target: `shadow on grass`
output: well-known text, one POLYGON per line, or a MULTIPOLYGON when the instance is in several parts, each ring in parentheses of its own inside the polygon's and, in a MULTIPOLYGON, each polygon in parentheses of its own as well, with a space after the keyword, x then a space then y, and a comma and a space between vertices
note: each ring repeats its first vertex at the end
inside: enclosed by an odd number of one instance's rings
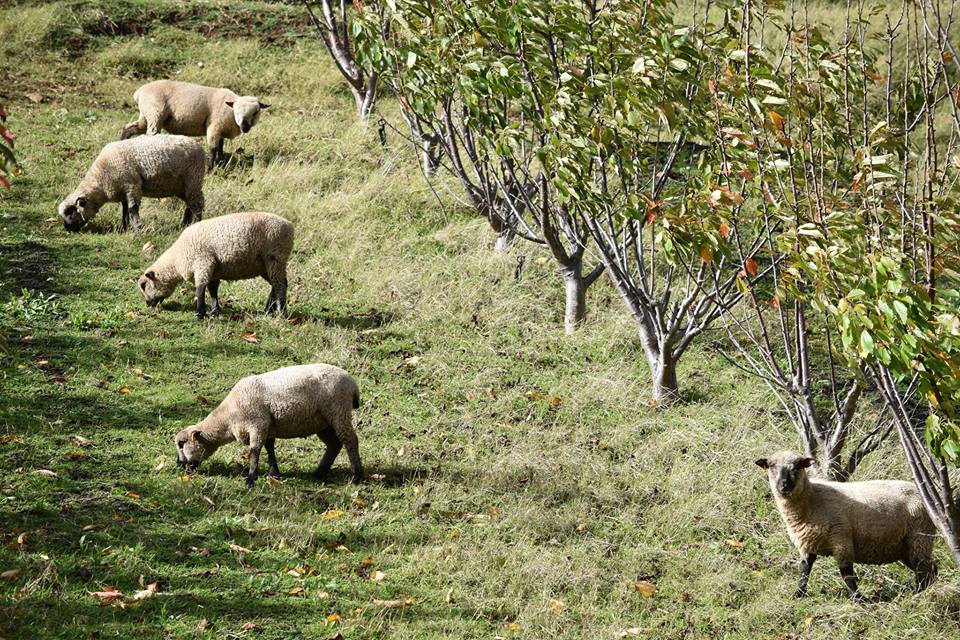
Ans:
POLYGON ((24 242, 0 244, 0 261, 9 280, 0 285, 14 293, 18 293, 24 289, 40 290, 47 293, 60 293, 56 277, 57 258, 51 249, 45 245, 34 241, 22 241, 24 242))

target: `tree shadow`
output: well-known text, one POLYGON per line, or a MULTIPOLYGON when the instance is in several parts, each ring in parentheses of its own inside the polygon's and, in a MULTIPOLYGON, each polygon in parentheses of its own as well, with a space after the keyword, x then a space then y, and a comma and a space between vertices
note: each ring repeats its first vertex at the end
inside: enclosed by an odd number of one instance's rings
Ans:
POLYGON ((59 293, 60 289, 55 275, 58 261, 52 250, 45 245, 34 241, 27 240, 21 242, 0 244, 0 264, 4 264, 9 280, 4 279, 0 285, 17 293, 24 289, 40 290, 50 293, 59 293))

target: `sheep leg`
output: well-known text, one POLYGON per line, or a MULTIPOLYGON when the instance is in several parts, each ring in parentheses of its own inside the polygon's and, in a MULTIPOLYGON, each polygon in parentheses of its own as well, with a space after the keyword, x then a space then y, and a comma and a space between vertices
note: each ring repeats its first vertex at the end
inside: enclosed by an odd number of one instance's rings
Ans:
MULTIPOLYGON (((212 280, 210 283, 208 288, 212 303, 212 307, 210 313, 211 317, 218 317, 220 314, 220 306, 218 294, 218 289, 220 284, 220 280, 212 280)), ((267 443, 268 449, 268 453, 272 456, 271 452, 272 448, 272 439, 267 443)))
POLYGON ((363 481, 364 476, 359 451, 358 440, 355 433, 351 429, 349 433, 345 433, 340 437, 347 450, 353 474, 352 473, 351 484, 357 484, 363 481))
POLYGON ((816 554, 805 554, 801 556, 801 573, 798 588, 795 594, 795 598, 801 598, 807 596, 807 586, 811 570, 814 563, 817 558, 816 554))
POLYGON ((225 158, 224 147, 224 139, 220 139, 220 140, 217 146, 217 153, 219 160, 220 166, 226 166, 227 163, 225 158))
POLYGON ((246 484, 248 488, 253 488, 258 475, 259 465, 259 459, 261 447, 258 443, 255 447, 251 440, 249 467, 248 474, 246 480, 246 484))
POLYGON ((849 597, 856 601, 862 601, 863 599, 858 590, 858 585, 856 575, 852 563, 844 563, 839 565, 839 570, 848 590, 849 597))
POLYGON ((196 319, 204 319, 206 315, 205 293, 206 295, 207 283, 197 284, 196 293, 197 298, 196 309, 196 319))
POLYGON ((273 478, 280 478, 281 476, 275 455, 275 438, 271 438, 266 440, 264 444, 268 455, 268 469, 267 476, 273 478))
POLYGON ((326 450, 314 474, 316 478, 321 479, 325 478, 329 471, 333 463, 343 446, 335 432, 332 428, 328 428, 318 433, 318 437, 326 444, 326 450))
POLYGON ((194 220, 194 215, 191 209, 188 206, 184 211, 182 218, 181 224, 181 228, 184 228, 190 225, 194 220))
POLYGON ((129 218, 129 204, 125 201, 121 201, 122 209, 121 231, 125 232, 128 228, 129 218))

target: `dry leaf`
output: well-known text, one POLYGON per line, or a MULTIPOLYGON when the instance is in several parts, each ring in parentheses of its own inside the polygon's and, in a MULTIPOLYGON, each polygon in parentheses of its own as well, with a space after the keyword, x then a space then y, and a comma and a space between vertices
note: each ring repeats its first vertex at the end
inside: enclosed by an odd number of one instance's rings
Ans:
POLYGON ((209 405, 210 401, 203 396, 199 394, 196 398, 197 402, 204 405, 209 405))
POLYGON ((44 220, 45 223, 50 224, 56 223, 60 221, 60 218, 56 216, 52 217, 49 217, 45 219, 44 220))
POLYGON ((154 468, 155 471, 160 471, 166 466, 167 462, 167 458, 164 454, 158 457, 158 464, 154 468))
POLYGON ((129 394, 131 391, 129 387, 124 386, 118 389, 118 393, 123 394, 129 394))
POLYGON ((548 602, 548 609, 554 613, 559 614, 566 608, 566 604, 562 600, 556 599, 551 598, 548 602))
POLYGON ((206 629, 211 626, 211 624, 208 619, 204 618, 198 623, 197 627, 198 628, 196 629, 201 631, 206 629))
POLYGON ((295 596, 304 594, 304 590, 303 587, 293 587, 295 588, 291 588, 288 592, 289 595, 293 595, 295 596))
POLYGON ((485 392, 487 396, 490 400, 495 400, 496 398, 494 394, 493 389, 492 387, 485 388, 485 392))
POLYGON ((12 581, 16 580, 19 575, 21 571, 19 568, 5 571, 0 574, 0 579, 8 581, 12 581))
POLYGON ((374 581, 382 581, 385 577, 385 573, 378 570, 371 573, 370 579, 374 581))
POLYGON ((15 442, 23 444, 24 440, 20 436, 13 434, 7 434, 0 438, 0 443, 4 443, 15 442))
POLYGON ((248 631, 256 629, 259 626, 253 621, 248 621, 241 626, 241 630, 248 631))
POLYGON ((339 613, 333 613, 327 616, 327 622, 329 623, 333 623, 337 622, 341 620, 341 617, 339 613))
POLYGON ((370 479, 381 481, 385 480, 386 478, 385 474, 379 473, 371 473, 369 476, 370 479))
POLYGON ((321 517, 322 520, 330 520, 335 519, 340 517, 345 513, 341 510, 337 509, 329 509, 322 514, 321 517))
POLYGON ((744 543, 734 538, 729 539, 725 540, 726 544, 732 547, 739 548, 744 547, 744 543))
POLYGON ((142 247, 142 251, 146 252, 151 250, 155 248, 156 245, 151 241, 146 242, 142 247))
POLYGON ((84 437, 78 435, 74 435, 71 439, 76 445, 87 448, 91 447, 94 443, 92 441, 84 437))
POLYGON ((102 600, 101 604, 107 604, 111 601, 124 596, 124 594, 116 589, 111 587, 108 587, 102 591, 92 592, 88 592, 92 595, 102 600))
POLYGON ((139 500, 142 496, 136 493, 131 491, 132 492, 126 492, 124 495, 129 498, 139 500))
POLYGON ((36 469, 35 472, 36 474, 44 476, 53 478, 58 477, 57 473, 51 470, 47 469, 36 469))
POLYGON ((242 335, 242 339, 250 343, 257 343, 258 341, 257 337, 255 332, 246 332, 242 335))
POLYGON ((133 311, 129 311, 125 313, 125 317, 132 319, 136 317, 137 313, 133 311))
POLYGON ((15 541, 12 541, 7 545, 9 549, 16 550, 21 550, 24 548, 27 535, 26 532, 23 532, 18 535, 15 541))
POLYGON ((397 609, 414 604, 413 598, 407 598, 402 600, 383 600, 375 599, 372 601, 375 605, 390 609, 397 609))
POLYGON ((747 258, 744 265, 746 273, 752 276, 756 276, 758 272, 758 263, 752 258, 747 258))
POLYGON ((134 602, 143 600, 152 597, 156 594, 158 583, 154 582, 146 586, 146 588, 137 592, 127 600, 130 602, 134 602))
POLYGON ((28 94, 27 97, 31 102, 36 103, 41 103, 43 100, 43 96, 39 94, 28 94))
POLYGON ((618 635, 619 638, 632 637, 638 637, 642 635, 645 631, 645 629, 640 627, 633 627, 620 632, 618 635))
POLYGON ((633 583, 633 587, 645 598, 651 597, 657 590, 654 584, 646 580, 638 580, 633 583))
POLYGON ((239 545, 233 543, 227 542, 226 545, 234 551, 248 553, 252 550, 239 545))
POLYGON ((421 356, 411 356, 404 359, 401 363, 402 366, 410 367, 411 368, 416 366, 422 360, 421 356))
POLYGON ((90 524, 85 526, 80 530, 83 532, 88 532, 97 530, 102 528, 102 525, 96 524, 90 524))
POLYGON ((515 632, 519 630, 519 624, 515 622, 511 622, 509 623, 505 623, 505 628, 511 632, 515 632))

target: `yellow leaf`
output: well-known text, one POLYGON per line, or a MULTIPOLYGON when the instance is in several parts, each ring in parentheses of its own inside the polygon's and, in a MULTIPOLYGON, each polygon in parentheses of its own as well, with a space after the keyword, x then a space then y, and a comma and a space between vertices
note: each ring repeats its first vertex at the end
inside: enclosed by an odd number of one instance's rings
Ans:
POLYGON ((340 517, 345 513, 341 510, 337 509, 329 509, 322 514, 321 517, 322 520, 330 520, 335 519, 340 517))
POLYGON ((375 605, 390 609, 396 609, 411 605, 414 603, 413 598, 407 598, 403 600, 383 600, 375 599, 372 601, 375 605))
POLYGON ((705 244, 700 247, 699 253, 701 258, 704 262, 708 263, 712 262, 713 258, 713 252, 712 248, 708 245, 705 244))
POLYGON ((730 538, 725 541, 727 545, 737 548, 744 548, 744 543, 734 538, 730 538))
POLYGON ((567 605, 562 600, 556 599, 551 598, 548 602, 548 609, 554 613, 559 614, 563 612, 567 605))
POLYGON ((118 389, 118 393, 123 394, 129 394, 131 391, 129 387, 124 386, 118 389))
POLYGON ((645 629, 638 627, 635 627, 626 629, 618 634, 618 638, 634 637, 638 637, 645 633, 645 629))
POLYGON ((519 630, 519 624, 515 623, 516 622, 512 622, 510 623, 506 623, 505 625, 506 629, 512 632, 515 632, 519 630))
POLYGON ((645 598, 651 597, 657 590, 656 586, 652 583, 646 580, 638 580, 633 583, 633 587, 645 598))

